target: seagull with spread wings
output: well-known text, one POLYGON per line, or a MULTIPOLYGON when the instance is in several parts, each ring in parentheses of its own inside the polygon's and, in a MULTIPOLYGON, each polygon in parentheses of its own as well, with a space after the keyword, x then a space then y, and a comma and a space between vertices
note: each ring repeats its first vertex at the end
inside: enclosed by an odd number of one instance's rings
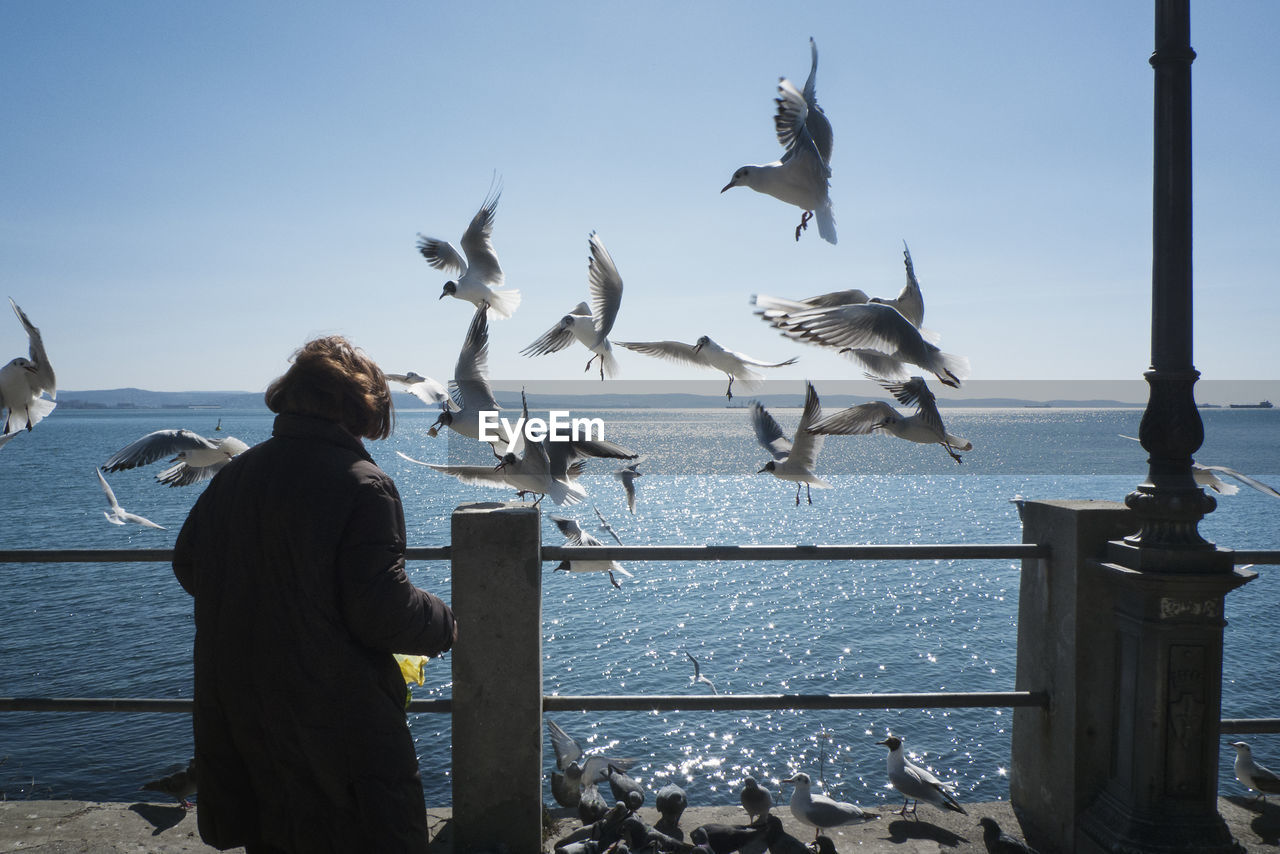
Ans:
POLYGON ((946 432, 937 407, 935 396, 921 377, 916 376, 904 383, 895 383, 869 376, 878 382, 902 404, 917 406, 914 414, 904 415, 886 402, 874 401, 857 405, 826 416, 809 428, 811 432, 826 435, 863 435, 878 431, 883 431, 901 439, 923 444, 940 444, 958 464, 963 460, 957 452, 973 450, 971 442, 946 432))
POLYGON ((776 363, 768 363, 735 351, 725 349, 704 334, 692 345, 682 342, 669 340, 648 342, 617 342, 618 346, 647 355, 721 371, 728 377, 727 398, 731 400, 733 383, 736 379, 749 388, 757 387, 765 377, 754 368, 778 368, 796 363, 795 357, 776 363))
POLYGON ((814 473, 817 455, 822 445, 824 436, 810 432, 810 426, 819 420, 821 413, 819 399, 812 383, 806 381, 806 398, 800 421, 796 430, 794 442, 787 439, 778 423, 758 401, 752 406, 752 422, 758 443, 775 457, 756 473, 769 472, 779 479, 797 482, 796 505, 800 504, 800 487, 804 485, 808 502, 812 504, 810 487, 831 488, 831 484, 814 473))
MULTIPOLYGON (((56 378, 47 356, 40 331, 11 297, 9 303, 28 335, 28 357, 16 357, 0 368, 0 409, 8 410, 0 434, 8 436, 21 430, 29 430, 56 408, 56 378), (42 398, 46 392, 51 399, 42 398)), ((7 439, 0 442, 1 447, 7 439)))
POLYGON ((439 298, 450 296, 469 302, 477 306, 487 305, 500 317, 510 317, 520 304, 521 296, 518 290, 499 290, 504 282, 504 276, 491 240, 497 204, 501 193, 500 187, 486 198, 480 210, 474 215, 461 240, 461 245, 466 257, 447 241, 419 234, 417 244, 419 252, 432 267, 459 276, 456 280, 447 281, 439 298))

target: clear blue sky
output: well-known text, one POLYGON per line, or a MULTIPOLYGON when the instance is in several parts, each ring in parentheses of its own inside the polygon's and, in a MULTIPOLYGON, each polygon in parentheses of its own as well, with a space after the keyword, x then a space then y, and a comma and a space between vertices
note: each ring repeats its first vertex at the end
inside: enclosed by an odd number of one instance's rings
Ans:
MULTIPOLYGON (((456 242, 498 172, 505 186, 493 238, 510 285, 525 295, 514 319, 492 322, 491 373, 501 382, 582 377, 584 349, 529 360, 517 352, 586 296, 587 233, 599 231, 626 283, 615 339, 712 338, 763 359, 801 358, 777 378, 849 379, 859 370, 837 355, 784 340, 753 317, 747 299, 756 292, 799 297, 852 286, 890 297, 902 286, 901 241, 909 241, 926 300, 926 326, 941 335, 943 349, 970 357, 973 380, 1137 379, 1149 362, 1153 5, 1149 2, 941 2, 456 3, 40 2, 0 3, 0 281, 42 330, 61 388, 261 389, 284 369, 289 352, 315 334, 345 333, 388 369, 449 378, 470 313, 464 302, 436 299, 447 276, 428 267, 414 249, 418 231, 456 242), (777 157, 771 117, 778 76, 804 82, 811 34, 819 46, 818 97, 835 129, 832 192, 841 242, 791 238, 800 211, 746 189, 719 192, 736 167, 777 157)), ((1275 379, 1280 323, 1280 52, 1280 2, 1194 2, 1196 364, 1206 379, 1275 379)), ((714 376, 620 351, 624 379, 710 379, 714 376)), ((0 357, 25 353, 23 330, 7 311, 0 318, 0 357)))

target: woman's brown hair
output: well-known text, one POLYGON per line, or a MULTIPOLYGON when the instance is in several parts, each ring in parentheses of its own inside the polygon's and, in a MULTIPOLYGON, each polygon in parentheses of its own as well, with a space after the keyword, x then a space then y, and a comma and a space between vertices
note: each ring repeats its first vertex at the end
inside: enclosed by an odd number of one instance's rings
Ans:
POLYGON ((293 354, 291 368, 270 384, 265 394, 266 405, 274 412, 312 416, 338 422, 355 436, 371 439, 384 439, 391 435, 394 421, 390 390, 382 370, 360 350, 341 336, 330 336, 310 341, 293 354))

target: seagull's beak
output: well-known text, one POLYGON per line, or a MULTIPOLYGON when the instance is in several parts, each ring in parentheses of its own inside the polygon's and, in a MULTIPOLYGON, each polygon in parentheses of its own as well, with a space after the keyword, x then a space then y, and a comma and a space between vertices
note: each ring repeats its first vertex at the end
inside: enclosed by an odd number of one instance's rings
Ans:
POLYGON ((446 296, 448 295, 446 290, 446 292, 442 292, 438 299, 442 299, 446 296))
POLYGON ((702 348, 704 346, 702 342, 698 342, 700 343, 695 344, 692 351, 695 354, 699 352, 702 348))
POLYGON ((757 473, 763 473, 767 471, 767 466, 766 466, 757 471, 757 473))
POLYGON ((724 186, 720 192, 722 193, 736 186, 735 182, 732 179, 729 183, 724 186))
POLYGON ((876 742, 877 745, 887 746, 887 739, 876 742))

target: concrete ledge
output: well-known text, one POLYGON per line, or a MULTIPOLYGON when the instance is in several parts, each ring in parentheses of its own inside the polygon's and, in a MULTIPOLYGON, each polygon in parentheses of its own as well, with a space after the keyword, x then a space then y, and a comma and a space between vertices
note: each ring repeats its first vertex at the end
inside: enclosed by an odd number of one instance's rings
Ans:
MULTIPOLYGON (((171 804, 67 801, 0 801, 0 852, 36 852, 46 854, 169 854, 216 851, 199 840, 194 814, 171 804)), ((993 816, 1007 832, 1018 834, 1020 828, 1007 801, 966 805, 969 816, 936 810, 926 805, 919 808, 919 820, 905 820, 891 813, 864 826, 838 829, 830 834, 838 851, 950 854, 980 854, 985 851, 977 821, 981 816, 993 816)), ((1280 848, 1280 803, 1265 803, 1240 796, 1219 799, 1219 810, 1238 842, 1249 852, 1277 852, 1280 848)), ((680 823, 686 834, 698 825, 708 823, 737 824, 746 820, 740 807, 690 807, 680 823)), ((432 851, 447 852, 449 808, 429 809, 428 822, 435 840, 432 851)), ((796 823, 785 804, 774 809, 788 831, 803 841, 811 841, 813 832, 796 823)), ((570 810, 554 810, 557 825, 552 842, 579 826, 570 810)), ((642 809, 641 816, 651 823, 658 817, 650 806, 642 809)))

